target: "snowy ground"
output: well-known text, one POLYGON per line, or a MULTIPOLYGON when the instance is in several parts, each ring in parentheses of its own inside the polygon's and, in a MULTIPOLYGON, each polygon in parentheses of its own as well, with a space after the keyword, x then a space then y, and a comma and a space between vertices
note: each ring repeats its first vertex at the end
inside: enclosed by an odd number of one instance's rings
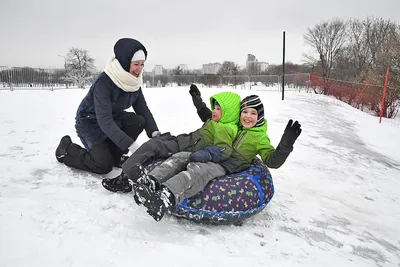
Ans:
MULTIPOLYGON (((278 142, 288 119, 292 118, 301 121, 303 132, 295 146, 295 150, 281 169, 271 171, 275 183, 276 194, 267 208, 240 227, 231 226, 215 227, 193 224, 168 216, 157 224, 143 209, 135 205, 131 195, 113 194, 103 189, 99 180, 105 177, 115 177, 119 172, 118 168, 108 175, 100 176, 69 169, 55 160, 54 151, 62 135, 70 134, 75 142, 79 142, 74 129, 75 111, 86 90, 53 91, 0 91, 0 98, 0 221, 0 266, 139 266, 144 263, 148 266, 351 266, 400 266, 400 141, 400 121, 383 120, 381 125, 378 118, 368 115, 330 98, 293 92, 287 93, 283 102, 278 91, 255 91, 262 97, 269 126, 268 132, 274 145, 278 142)), ((162 132, 170 131, 174 134, 189 132, 201 126, 186 88, 146 88, 144 93, 162 132)), ((217 89, 201 88, 204 99, 217 92, 217 89)), ((237 90, 242 97, 251 94, 250 90, 237 90)), ((148 139, 143 133, 139 138, 139 143, 148 139)))

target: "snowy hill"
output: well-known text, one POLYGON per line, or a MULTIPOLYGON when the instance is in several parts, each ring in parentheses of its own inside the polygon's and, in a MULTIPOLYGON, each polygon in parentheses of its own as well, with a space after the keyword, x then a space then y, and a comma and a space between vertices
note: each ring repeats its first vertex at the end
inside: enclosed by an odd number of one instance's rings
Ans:
MULTIPOLYGON (((249 220, 241 227, 229 226, 222 227, 198 225, 169 216, 157 223, 141 208, 136 206, 131 195, 113 194, 103 189, 100 182, 103 177, 113 177, 119 174, 119 169, 102 176, 71 170, 54 159, 54 150, 63 135, 70 134, 74 142, 79 142, 74 129, 75 111, 87 90, 62 90, 58 91, 0 91, 0 98, 0 217, 0 267, 35 266, 192 266, 400 266, 400 141, 400 121, 384 120, 381 125, 378 118, 368 115, 328 97, 290 92, 282 102, 280 92, 239 90, 241 97, 254 93, 262 96, 271 140, 276 147, 288 119, 292 118, 301 121, 303 130, 288 161, 278 170, 271 170, 274 180, 276 193, 268 207, 260 214, 249 220)), ((162 132, 170 131, 174 134, 190 132, 201 126, 187 88, 145 88, 144 94, 162 132)), ((221 90, 201 88, 203 100, 221 90)), ((143 142, 148 139, 143 132, 138 141, 143 142)))

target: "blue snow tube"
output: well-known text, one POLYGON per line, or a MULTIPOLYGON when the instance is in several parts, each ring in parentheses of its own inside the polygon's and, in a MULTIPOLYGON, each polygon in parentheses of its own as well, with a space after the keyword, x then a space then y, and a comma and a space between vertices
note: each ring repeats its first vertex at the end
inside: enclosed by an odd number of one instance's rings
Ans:
MULTIPOLYGON (((272 177, 266 165, 257 157, 252 164, 247 170, 240 172, 223 176, 210 182, 203 190, 194 196, 184 200, 183 202, 170 209, 170 213, 177 217, 183 218, 200 223, 217 224, 217 225, 228 224, 241 225, 244 220, 260 212, 265 208, 272 198, 274 194, 274 189, 272 177)), ((163 161, 156 161, 145 166, 149 172, 163 161)))

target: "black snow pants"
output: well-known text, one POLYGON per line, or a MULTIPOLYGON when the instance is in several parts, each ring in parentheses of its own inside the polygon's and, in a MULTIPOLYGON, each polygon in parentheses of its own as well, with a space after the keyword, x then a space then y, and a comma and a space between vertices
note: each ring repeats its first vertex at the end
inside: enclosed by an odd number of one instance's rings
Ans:
MULTIPOLYGON (((120 164, 121 158, 125 151, 123 151, 109 139, 107 139, 94 147, 89 151, 74 143, 68 146, 67 153, 64 159, 64 164, 70 167, 98 174, 106 174, 110 172, 114 166, 118 166, 120 164)), ((122 130, 135 141, 142 131, 143 131, 145 123, 145 119, 141 116, 131 112, 127 112, 122 121, 122 130)))

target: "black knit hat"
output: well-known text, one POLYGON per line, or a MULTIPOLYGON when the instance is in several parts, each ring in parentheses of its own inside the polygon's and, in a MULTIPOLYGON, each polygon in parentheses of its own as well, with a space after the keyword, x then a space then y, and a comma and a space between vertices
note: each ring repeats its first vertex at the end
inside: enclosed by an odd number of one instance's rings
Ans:
POLYGON ((131 61, 134 54, 139 50, 143 50, 146 60, 147 58, 147 51, 145 47, 138 41, 134 39, 128 38, 123 38, 118 40, 114 46, 114 49, 115 57, 119 62, 122 67, 125 71, 129 72, 131 61))
POLYGON ((258 118, 255 127, 259 127, 259 126, 263 125, 264 121, 264 108, 259 96, 255 95, 250 95, 242 100, 241 103, 240 112, 241 112, 246 108, 253 108, 257 110, 258 118))

